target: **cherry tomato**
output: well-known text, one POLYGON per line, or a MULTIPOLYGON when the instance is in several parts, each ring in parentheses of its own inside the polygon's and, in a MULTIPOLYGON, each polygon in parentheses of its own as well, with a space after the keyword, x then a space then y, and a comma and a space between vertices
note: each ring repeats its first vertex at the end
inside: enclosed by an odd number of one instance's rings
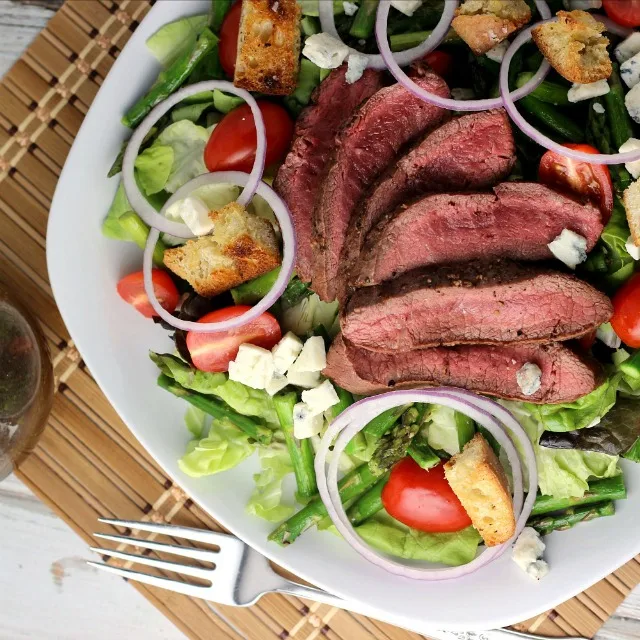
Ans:
MULTIPOLYGON (((139 271, 124 277, 117 283, 117 290, 121 298, 136 308, 145 317, 150 318, 157 315, 151 304, 145 291, 144 284, 143 272, 139 271)), ((161 306, 168 311, 174 311, 178 303, 180 296, 175 284, 167 272, 160 269, 152 269, 152 280, 155 294, 161 306)))
POLYGON ((232 78, 234 77, 241 17, 242 5, 241 0, 236 0, 226 15, 223 21, 220 29, 218 47, 219 57, 222 68, 228 77, 232 78))
POLYGON ((443 51, 435 50, 424 56, 424 60, 427 62, 434 72, 443 77, 448 76, 452 70, 454 65, 454 59, 452 55, 443 51))
MULTIPOLYGON (((590 199, 599 206, 605 223, 610 217, 613 207, 613 188, 609 170, 606 165, 591 164, 574 160, 560 155, 553 151, 547 151, 541 158, 539 169, 539 180, 548 185, 560 188, 590 199)), ((600 153, 594 147, 584 144, 566 143, 565 147, 586 153, 595 154, 600 153)))
POLYGON ((471 520, 445 478, 443 462, 427 471, 419 466, 412 458, 407 457, 395 465, 391 472, 390 477, 382 492, 382 501, 385 508, 391 516, 408 526, 426 532, 456 532, 471 525, 471 520))
POLYGON ((617 335, 621 338, 624 343, 630 347, 636 348, 640 348, 640 272, 633 276, 617 291, 612 300, 614 309, 614 313, 611 320, 611 324, 617 335))
MULTIPOLYGON (((276 318, 266 311, 255 320, 238 328, 222 332, 213 333, 191 332, 187 334, 186 343, 194 365, 199 370, 210 372, 224 372, 228 370, 229 362, 235 359, 241 344, 248 343, 268 349, 272 348, 281 338, 281 330, 276 318)), ((219 322, 237 317, 248 311, 251 307, 244 305, 238 305, 210 312, 197 321, 201 323, 214 322, 219 322)))
POLYGON ((614 21, 622 26, 633 27, 640 26, 640 0, 603 0, 603 6, 608 16, 614 21))
MULTIPOLYGON (((255 158, 257 142, 257 135, 253 117, 249 105, 243 104, 227 114, 214 129, 206 146, 204 154, 205 163, 209 171, 241 171, 250 172, 255 158)), ((264 119, 267 139, 266 166, 282 160, 288 151, 294 131, 294 124, 286 110, 278 104, 264 100, 259 100, 258 104, 264 119)))

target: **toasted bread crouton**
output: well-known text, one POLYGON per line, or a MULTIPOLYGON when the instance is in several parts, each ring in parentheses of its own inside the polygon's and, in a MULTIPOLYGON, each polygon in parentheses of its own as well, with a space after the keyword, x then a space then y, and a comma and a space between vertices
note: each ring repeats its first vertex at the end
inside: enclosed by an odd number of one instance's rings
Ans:
POLYGON ((456 10, 456 16, 452 22, 452 27, 457 33, 469 46, 476 55, 482 55, 503 41, 512 33, 531 20, 531 11, 525 0, 467 0, 456 10))
POLYGON ((296 89, 299 66, 300 44, 300 8, 296 0, 242 0, 242 8, 234 82, 237 87, 272 95, 288 95, 296 89))
POLYGON ((574 83, 585 84, 609 78, 612 71, 612 65, 607 49, 609 39, 602 34, 606 27, 585 11, 575 10, 570 12, 562 11, 557 12, 558 21, 541 25, 532 29, 532 37, 543 54, 556 71, 566 79, 574 83))
POLYGON ((166 250, 164 254, 164 264, 178 276, 188 281, 198 294, 209 297, 216 295, 242 283, 255 278, 279 266, 281 262, 278 246, 274 230, 269 222, 249 213, 239 203, 233 202, 220 209, 209 214, 214 224, 213 234, 188 241, 185 245, 166 250))
POLYGON ((640 181, 635 181, 623 192, 623 202, 625 207, 627 220, 630 230, 633 243, 636 247, 640 247, 640 181))
POLYGON ((476 434, 472 440, 466 444, 461 452, 450 459, 444 466, 445 475, 452 489, 459 499, 487 546, 495 546, 503 543, 514 537, 516 524, 512 500, 505 473, 493 450, 482 435, 476 434))

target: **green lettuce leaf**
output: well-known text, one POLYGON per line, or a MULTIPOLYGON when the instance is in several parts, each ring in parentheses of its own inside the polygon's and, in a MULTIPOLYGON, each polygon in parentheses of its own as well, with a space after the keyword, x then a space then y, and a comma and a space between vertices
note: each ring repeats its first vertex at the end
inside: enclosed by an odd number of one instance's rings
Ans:
POLYGON ((199 198, 212 210, 217 210, 237 199, 240 191, 239 187, 235 185, 221 183, 217 184, 204 185, 195 190, 192 195, 199 198))
POLYGON ((544 495, 550 495, 557 498, 582 497, 588 488, 588 480, 607 478, 615 476, 621 472, 618 466, 618 456, 612 456, 607 454, 589 451, 551 449, 539 446, 539 439, 545 429, 544 425, 538 418, 536 414, 528 410, 531 405, 526 403, 504 402, 503 404, 510 410, 526 431, 534 446, 538 471, 538 481, 540 492, 544 495))
POLYGON ((408 528, 384 513, 376 515, 355 528, 358 533, 371 546, 381 551, 404 559, 433 562, 453 566, 463 565, 471 561, 476 555, 481 538, 477 531, 472 526, 455 533, 427 533, 408 528))
POLYGON ((107 237, 113 239, 127 241, 132 241, 131 235, 120 223, 119 219, 125 214, 133 211, 125 193, 123 184, 121 181, 117 190, 102 227, 102 233, 107 237))
POLYGON ((144 150, 135 160, 135 167, 137 171, 137 179, 145 195, 153 195, 163 190, 168 180, 174 161, 174 153, 172 147, 164 145, 154 145, 144 150))
POLYGON ((225 373, 210 373, 197 370, 176 356, 169 354, 158 354, 150 351, 150 358, 164 374, 172 378, 184 388, 218 397, 233 409, 243 415, 259 417, 272 427, 278 427, 279 423, 272 399, 265 391, 250 388, 238 382, 229 380, 225 373))
POLYGON ((338 301, 329 303, 321 301, 319 297, 315 293, 302 299, 294 306, 283 311, 281 315, 281 326, 283 333, 287 331, 291 331, 297 335, 302 336, 310 335, 316 329, 322 326, 327 332, 331 332, 338 313, 338 301))
POLYGON ((186 427, 194 437, 199 439, 203 437, 203 434, 209 420, 207 415, 201 410, 196 407, 190 405, 187 410, 184 418, 186 427))
POLYGON ((250 436, 239 429, 228 420, 214 420, 206 438, 193 440, 189 443, 186 453, 178 462, 179 467, 183 472, 192 477, 201 477, 218 473, 234 467, 253 453, 256 445, 249 442, 250 436))
POLYGON ((228 113, 232 110, 244 103, 243 99, 237 96, 225 93, 216 89, 213 93, 213 102, 216 110, 224 114, 228 113))
POLYGON ((262 469, 260 473, 254 475, 255 488, 246 506, 246 512, 271 522, 279 522, 289 517, 294 511, 294 507, 283 503, 282 483, 286 475, 293 472, 290 458, 285 446, 281 444, 275 444, 270 447, 259 449, 259 455, 262 469))
POLYGON ((184 53, 194 48, 198 37, 202 31, 208 24, 208 15, 196 15, 180 19, 165 25, 148 38, 146 42, 147 46, 153 54, 165 68, 169 66, 184 53))
POLYGON ((574 402, 557 404, 539 405, 528 404, 527 406, 530 412, 536 414, 546 430, 560 432, 571 431, 588 427, 600 419, 614 406, 620 379, 620 375, 614 375, 599 387, 589 394, 580 398, 574 402))
POLYGON ((210 134, 206 128, 199 126, 188 120, 181 120, 170 125, 161 132, 151 148, 162 145, 172 147, 174 158, 164 189, 169 193, 173 193, 190 180, 202 174, 207 171, 204 161, 204 150, 210 134))
POLYGON ((472 439, 475 433, 475 424, 470 418, 450 408, 441 405, 437 405, 431 408, 430 417, 431 422, 428 427, 428 443, 430 447, 436 450, 444 451, 450 455, 454 455, 460 452, 465 444, 472 439))
POLYGON ((204 112, 213 106, 213 100, 209 101, 178 106, 172 110, 171 117, 173 122, 177 122, 183 120, 188 120, 195 123, 199 120, 204 112))

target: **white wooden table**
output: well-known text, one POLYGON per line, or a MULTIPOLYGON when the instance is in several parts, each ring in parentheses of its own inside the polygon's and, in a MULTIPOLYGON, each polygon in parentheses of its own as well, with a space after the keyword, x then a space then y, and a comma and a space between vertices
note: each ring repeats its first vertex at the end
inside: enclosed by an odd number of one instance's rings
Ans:
MULTIPOLYGON (((101 573, 87 566, 84 561, 92 555, 81 540, 16 478, 12 477, 0 484, 0 640, 19 640, 24 638, 78 640, 94 640, 135 639, 173 640, 185 637, 135 590, 129 587, 119 578, 101 573)), ((36 5, 17 4, 8 0, 0 0, 0 77, 6 71, 53 14, 52 10, 36 5)), ((640 586, 606 624, 598 635, 598 640, 640 640, 640 586)))

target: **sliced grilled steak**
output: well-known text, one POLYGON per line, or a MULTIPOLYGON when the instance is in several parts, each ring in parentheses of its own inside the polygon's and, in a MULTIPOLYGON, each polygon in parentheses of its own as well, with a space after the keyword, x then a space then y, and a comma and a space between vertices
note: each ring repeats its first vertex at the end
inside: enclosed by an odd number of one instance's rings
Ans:
MULTIPOLYGON (((346 343, 346 354, 355 375, 374 384, 377 392, 398 388, 416 388, 437 385, 449 385, 508 399, 524 400, 536 403, 552 403, 571 402, 593 391, 602 381, 602 372, 598 363, 590 358, 578 354, 562 344, 554 343, 539 345, 463 345, 455 347, 441 347, 388 354, 365 350, 346 343), (533 395, 525 396, 518 384, 516 373, 527 363, 535 363, 541 370, 541 385, 533 395)), ((349 370, 346 366, 339 367, 334 364, 336 358, 331 347, 328 358, 327 376, 349 370)), ((352 379, 349 375, 334 380, 348 390, 352 379)))
POLYGON ((296 123, 294 140, 290 151, 276 176, 274 187, 288 205, 292 215, 298 242, 296 270, 300 278, 307 282, 311 280, 313 259, 312 246, 313 224, 313 209, 317 193, 329 159, 335 147, 335 136, 359 106, 383 86, 383 73, 367 69, 361 79, 351 85, 345 82, 346 64, 332 72, 320 85, 312 98, 312 104, 302 112, 296 123))
POLYGON ((531 266, 525 267, 506 260, 491 262, 480 261, 457 265, 434 267, 408 273, 396 280, 380 285, 357 290, 349 302, 341 318, 342 333, 350 343, 369 349, 389 353, 427 347, 460 344, 490 344, 508 342, 548 342, 568 339, 586 334, 611 318, 613 308, 609 298, 585 282, 567 274, 531 266))
POLYGON ((368 236, 361 257, 360 273, 355 279, 356 286, 374 285, 418 267, 484 258, 502 257, 525 260, 539 260, 553 257, 547 245, 566 228, 586 237, 588 250, 592 249, 603 229, 600 211, 591 204, 583 205, 539 183, 503 183, 493 188, 494 194, 440 194, 425 197, 381 220, 368 236))
POLYGON ((343 250, 340 281, 345 282, 356 264, 367 234, 383 215, 394 210, 403 203, 421 193, 441 191, 451 189, 462 191, 492 186, 507 176, 515 164, 515 145, 508 117, 503 109, 468 114, 450 121, 427 135, 425 139, 387 171, 361 203, 351 220, 343 250))
MULTIPOLYGON (((323 300, 330 301, 336 297, 336 279, 338 272, 341 252, 349 222, 356 206, 366 190, 394 159, 403 147, 440 123, 447 116, 447 111, 425 102, 416 97, 398 83, 380 90, 363 105, 338 137, 337 146, 332 163, 321 188, 314 212, 315 231, 314 264, 312 287, 323 300)), ((449 95, 447 86, 442 79, 432 73, 425 73, 415 80, 420 86, 434 93, 444 96, 449 95)))
POLYGON ((341 387, 353 393, 361 395, 371 395, 389 390, 386 385, 373 383, 359 377, 355 372, 353 366, 347 356, 347 347, 340 333, 332 343, 327 355, 327 365, 322 374, 333 380, 341 387))

